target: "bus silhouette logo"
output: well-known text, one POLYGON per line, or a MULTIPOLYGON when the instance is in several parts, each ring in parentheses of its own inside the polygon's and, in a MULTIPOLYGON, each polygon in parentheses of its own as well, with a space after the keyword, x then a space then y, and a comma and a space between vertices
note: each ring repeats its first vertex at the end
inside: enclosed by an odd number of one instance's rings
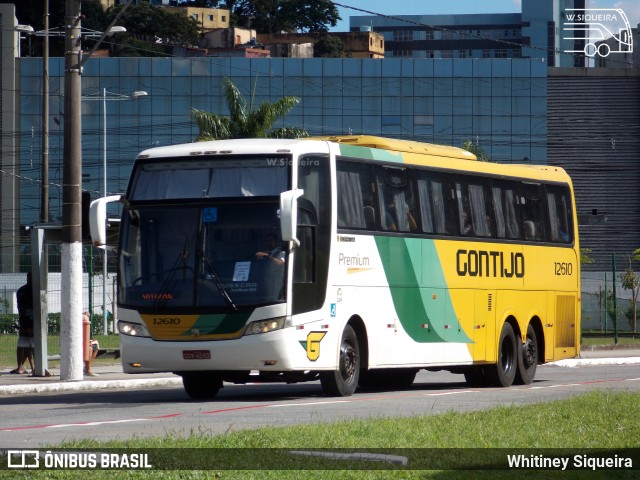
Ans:
POLYGON ((601 56, 606 57, 611 53, 633 53, 632 31, 627 17, 623 10, 619 9, 566 9, 564 13, 563 34, 563 40, 584 42, 584 48, 564 50, 565 53, 583 53, 589 57, 601 56))

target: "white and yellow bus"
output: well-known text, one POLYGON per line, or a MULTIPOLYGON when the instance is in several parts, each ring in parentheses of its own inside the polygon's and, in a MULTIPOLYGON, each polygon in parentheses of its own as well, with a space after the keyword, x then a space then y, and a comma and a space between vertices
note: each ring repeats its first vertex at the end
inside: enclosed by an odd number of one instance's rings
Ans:
POLYGON ((580 321, 579 248, 572 183, 561 167, 479 163, 471 153, 457 148, 368 136, 349 136, 290 140, 246 139, 196 143, 144 150, 136 159, 126 195, 93 201, 91 209, 92 235, 96 244, 105 244, 105 204, 117 200, 123 204, 118 251, 118 323, 124 372, 173 372, 181 376, 188 396, 199 399, 213 398, 225 382, 241 383, 266 381, 295 382, 319 380, 328 395, 347 396, 360 388, 400 388, 410 386, 419 370, 445 369, 464 375, 469 384, 505 386, 532 383, 538 364, 579 355, 580 321))

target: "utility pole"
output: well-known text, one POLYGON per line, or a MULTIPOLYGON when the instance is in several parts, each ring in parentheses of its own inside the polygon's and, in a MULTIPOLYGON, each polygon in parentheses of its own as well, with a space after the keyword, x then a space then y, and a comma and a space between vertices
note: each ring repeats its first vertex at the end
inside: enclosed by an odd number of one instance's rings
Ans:
POLYGON ((62 287, 61 352, 61 380, 81 380, 83 376, 82 329, 82 247, 81 220, 81 166, 82 162, 81 123, 81 0, 66 0, 65 26, 64 124, 63 195, 62 228, 62 287))

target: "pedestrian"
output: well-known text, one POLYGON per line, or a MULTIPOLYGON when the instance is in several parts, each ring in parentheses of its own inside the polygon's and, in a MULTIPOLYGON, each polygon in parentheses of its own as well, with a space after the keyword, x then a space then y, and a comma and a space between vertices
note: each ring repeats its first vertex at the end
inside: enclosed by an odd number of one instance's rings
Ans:
POLYGON ((83 338, 84 358, 83 356, 84 364, 84 374, 88 376, 99 376, 92 369, 92 364, 96 357, 99 349, 99 345, 98 341, 90 338, 90 315, 88 311, 84 311, 83 314, 83 338))
POLYGON ((33 353, 34 345, 33 298, 33 290, 31 273, 27 273, 27 283, 18 289, 16 294, 18 307, 19 321, 19 334, 16 353, 17 361, 17 368, 11 371, 12 374, 24 374, 28 373, 23 366, 26 360, 28 360, 31 368, 32 375, 34 371, 34 360, 33 353))

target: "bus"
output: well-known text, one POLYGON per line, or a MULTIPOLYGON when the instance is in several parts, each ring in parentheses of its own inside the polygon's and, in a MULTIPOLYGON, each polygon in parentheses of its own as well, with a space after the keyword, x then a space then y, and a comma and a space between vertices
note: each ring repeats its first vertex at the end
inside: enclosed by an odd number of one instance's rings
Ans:
POLYGON ((242 139, 205 142, 154 148, 137 155, 125 195, 94 200, 89 211, 93 243, 105 246, 107 204, 118 200, 122 205, 117 252, 118 320, 123 368, 126 373, 171 372, 181 376, 186 393, 193 399, 212 399, 225 383, 317 381, 328 396, 350 396, 357 389, 399 389, 411 386, 419 370, 450 370, 474 386, 531 384, 538 364, 579 355, 580 329, 579 245, 573 190, 569 176, 559 167, 478 162, 473 154, 459 148, 370 136, 339 136, 302 139, 242 139))

